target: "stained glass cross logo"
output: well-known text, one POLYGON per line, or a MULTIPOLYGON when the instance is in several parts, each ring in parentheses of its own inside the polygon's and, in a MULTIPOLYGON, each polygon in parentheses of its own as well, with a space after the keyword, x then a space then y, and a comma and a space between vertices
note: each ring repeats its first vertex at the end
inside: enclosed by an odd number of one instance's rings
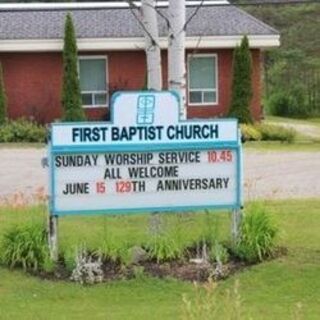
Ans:
POLYGON ((154 120, 155 99, 155 95, 139 95, 137 101, 137 124, 153 124, 154 120))

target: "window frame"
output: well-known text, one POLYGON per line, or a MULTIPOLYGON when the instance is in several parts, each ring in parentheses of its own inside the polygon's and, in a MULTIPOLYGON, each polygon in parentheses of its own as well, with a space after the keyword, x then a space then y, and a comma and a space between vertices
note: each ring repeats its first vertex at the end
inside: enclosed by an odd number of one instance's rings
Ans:
POLYGON ((83 103, 82 107, 87 109, 98 108, 108 108, 109 106, 109 89, 108 82, 109 78, 108 73, 109 70, 108 65, 108 56, 106 55, 79 55, 78 58, 78 69, 79 81, 81 76, 80 71, 80 60, 91 60, 104 59, 106 68, 105 69, 106 90, 104 91, 82 91, 80 87, 81 93, 81 98, 83 94, 91 94, 92 96, 92 101, 95 102, 95 94, 105 94, 106 96, 106 104, 101 105, 101 104, 84 105, 83 103))
POLYGON ((219 104, 219 88, 218 86, 219 82, 218 61, 218 54, 216 53, 200 53, 198 54, 188 54, 188 71, 187 73, 188 77, 187 81, 188 85, 188 93, 187 91, 188 105, 191 106, 215 106, 219 104), (215 83, 215 88, 211 88, 191 89, 190 86, 190 82, 191 84, 190 77, 190 62, 192 58, 199 58, 203 57, 207 57, 214 58, 215 74, 216 72, 215 83), (190 92, 192 92, 193 91, 201 91, 202 95, 202 102, 190 102, 190 92), (205 92, 212 92, 216 93, 216 97, 215 102, 204 102, 203 99, 203 93, 205 92))

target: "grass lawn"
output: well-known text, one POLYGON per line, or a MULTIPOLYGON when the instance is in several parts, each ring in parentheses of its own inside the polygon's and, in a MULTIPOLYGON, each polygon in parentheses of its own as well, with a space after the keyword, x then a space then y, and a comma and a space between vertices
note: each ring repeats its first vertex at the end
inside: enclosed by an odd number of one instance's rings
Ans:
MULTIPOLYGON (((266 201, 266 205, 282 231, 278 241, 279 245, 288 247, 288 255, 250 268, 218 284, 212 298, 217 300, 223 310, 216 319, 228 319, 223 313, 235 307, 231 299, 226 299, 226 290, 233 290, 236 278, 240 282, 239 292, 241 299, 241 319, 319 319, 320 305, 320 200, 311 200, 266 201), (302 305, 300 318, 295 314, 299 312, 298 303, 302 305)), ((18 271, 10 271, 5 268, 0 268, 0 319, 190 319, 181 317, 182 304, 182 295, 186 294, 191 301, 196 293, 192 284, 171 279, 157 279, 144 277, 128 281, 118 281, 92 286, 82 286, 71 283, 41 280, 18 271)), ((120 243, 139 243, 147 240, 149 216, 145 215, 132 216, 110 217, 101 216, 90 217, 66 217, 60 219, 60 243, 63 250, 73 250, 73 245, 85 242, 94 247, 102 244, 104 239, 112 239, 120 243)), ((168 225, 181 223, 186 237, 191 241, 209 228, 218 226, 222 239, 228 234, 229 218, 227 214, 209 215, 199 213, 180 217, 167 215, 165 220, 168 225)), ((16 222, 44 220, 45 215, 43 208, 28 208, 17 210, 0 208, 0 235, 11 224, 16 222)))
POLYGON ((266 121, 269 122, 285 123, 292 124, 303 124, 312 125, 316 126, 320 128, 320 118, 318 117, 314 118, 300 119, 289 118, 273 116, 268 115, 266 118, 266 121))
POLYGON ((0 143, 0 149, 10 149, 19 148, 17 149, 31 148, 40 149, 45 147, 46 145, 43 143, 0 143))
POLYGON ((319 132, 319 137, 315 136, 311 136, 303 133, 302 129, 296 130, 296 135, 294 143, 285 143, 277 141, 259 141, 247 142, 243 144, 245 150, 272 151, 295 151, 320 152, 320 118, 300 119, 282 118, 284 117, 267 116, 263 122, 267 124, 288 125, 294 127, 294 125, 307 125, 313 127, 316 132, 319 132))
POLYGON ((244 150, 255 150, 263 152, 275 151, 292 152, 320 152, 320 142, 316 142, 307 140, 300 141, 298 140, 292 143, 284 143, 276 141, 255 141, 245 142, 243 145, 244 150))

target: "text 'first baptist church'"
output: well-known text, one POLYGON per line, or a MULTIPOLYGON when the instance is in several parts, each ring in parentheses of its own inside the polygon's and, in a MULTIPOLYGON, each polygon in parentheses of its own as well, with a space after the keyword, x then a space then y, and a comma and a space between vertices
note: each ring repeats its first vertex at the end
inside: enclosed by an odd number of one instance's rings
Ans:
POLYGON ((83 127, 76 127, 72 128, 72 142, 78 143, 79 142, 91 142, 122 141, 130 141, 134 140, 149 141, 166 139, 171 140, 214 140, 219 138, 219 124, 179 124, 181 125, 157 126, 129 126, 123 127, 102 125, 83 127))

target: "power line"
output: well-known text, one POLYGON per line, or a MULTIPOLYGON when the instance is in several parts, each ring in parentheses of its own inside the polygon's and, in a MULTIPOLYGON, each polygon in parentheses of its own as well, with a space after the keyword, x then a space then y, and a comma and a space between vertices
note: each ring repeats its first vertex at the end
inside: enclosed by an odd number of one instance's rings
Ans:
MULTIPOLYGON (((21 3, 17 4, 3 3, 0 2, 0 12, 14 12, 37 11, 88 11, 99 10, 130 9, 130 6, 125 6, 129 2, 126 0, 115 4, 115 2, 87 3, 86 4, 80 2, 74 3, 52 4, 54 3, 27 3, 29 4, 21 3)), ((280 6, 297 5, 320 4, 320 0, 248 0, 243 1, 232 1, 228 3, 227 1, 195 1, 187 2, 187 7, 223 7, 232 6, 236 7, 251 6, 259 7, 264 6, 280 6)), ((167 8, 166 2, 159 1, 157 7, 160 8, 167 8)), ((137 3, 136 7, 139 7, 139 2, 133 1, 129 1, 132 2, 137 3)))

